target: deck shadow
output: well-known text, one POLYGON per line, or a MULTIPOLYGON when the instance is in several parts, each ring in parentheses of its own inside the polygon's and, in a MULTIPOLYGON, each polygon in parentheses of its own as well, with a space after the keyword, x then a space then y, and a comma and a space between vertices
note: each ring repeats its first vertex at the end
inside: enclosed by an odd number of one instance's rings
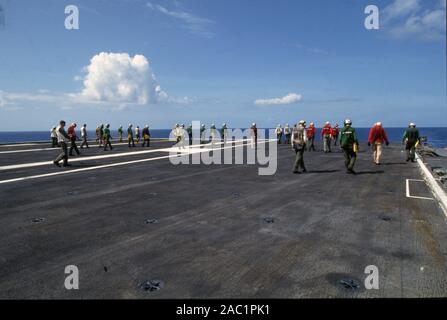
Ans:
POLYGON ((406 162, 389 162, 385 163, 381 163, 380 165, 403 165, 408 163, 406 162))
POLYGON ((381 170, 377 170, 375 171, 364 171, 356 172, 356 175, 369 174, 381 174, 385 172, 386 171, 381 170))
POLYGON ((308 173, 331 173, 340 172, 340 170, 308 170, 307 174, 308 173))

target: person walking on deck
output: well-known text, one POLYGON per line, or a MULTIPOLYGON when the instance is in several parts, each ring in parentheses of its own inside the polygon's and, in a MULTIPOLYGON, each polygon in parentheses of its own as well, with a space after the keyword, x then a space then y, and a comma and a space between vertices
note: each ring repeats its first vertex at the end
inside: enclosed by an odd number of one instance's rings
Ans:
POLYGON ((306 131, 307 133, 307 139, 308 151, 316 151, 314 143, 316 133, 316 129, 314 124, 312 121, 306 131))
POLYGON ((52 141, 52 148, 54 148, 58 146, 57 134, 56 129, 58 128, 54 127, 53 127, 50 132, 50 136, 52 141))
POLYGON ((133 136, 133 131, 132 124, 129 124, 127 131, 128 143, 128 147, 135 147, 135 144, 133 136))
POLYGON ((326 122, 321 131, 321 135, 323 140, 323 146, 324 153, 332 152, 331 151, 331 127, 329 122, 326 122))
POLYGON ((339 135, 339 126, 338 124, 334 124, 336 125, 332 128, 331 129, 331 137, 335 147, 336 145, 337 147, 337 143, 339 135))
POLYGON ((210 130, 211 144, 213 148, 215 143, 216 143, 217 139, 217 130, 215 124, 214 123, 210 126, 210 130))
POLYGON ((201 144, 205 143, 205 135, 206 129, 205 124, 202 124, 200 130, 200 142, 201 144))
POLYGON ((307 134, 305 126, 306 126, 306 122, 302 119, 294 128, 292 134, 292 147, 296 154, 296 156, 293 169, 293 173, 296 174, 302 173, 299 171, 301 167, 303 173, 307 172, 304 163, 304 152, 306 148, 307 138, 307 134))
POLYGON ((176 146, 180 149, 184 149, 184 129, 178 124, 177 123, 175 127, 173 130, 173 134, 176 142, 176 146))
POLYGON ((97 126, 95 130, 96 138, 96 142, 99 143, 100 141, 100 126, 97 126))
POLYGON ((135 135, 136 143, 138 144, 140 141, 140 129, 138 125, 135 129, 135 135))
POLYGON ((110 150, 113 150, 113 148, 111 144, 111 137, 110 128, 110 124, 108 124, 105 126, 104 133, 104 151, 107 151, 107 146, 111 147, 110 148, 110 150))
POLYGON ((83 124, 80 131, 81 135, 81 138, 82 142, 80 147, 82 150, 85 144, 86 148, 90 148, 89 147, 87 139, 87 133, 86 124, 83 124))
POLYGON ((117 131, 118 131, 119 140, 120 144, 122 141, 123 133, 123 129, 121 125, 120 125, 117 131))
POLYGON ((148 148, 149 146, 150 148, 150 135, 149 126, 147 125, 143 128, 142 132, 143 138, 143 142, 142 147, 145 147, 146 143, 148 148))
POLYGON ((257 141, 258 135, 256 123, 252 123, 252 126, 250 128, 251 144, 251 148, 257 148, 257 141))
POLYGON ((280 144, 281 144, 282 137, 283 133, 283 130, 280 124, 278 124, 275 130, 275 131, 277 138, 277 143, 280 144))
POLYGON ((99 128, 99 147, 102 147, 104 144, 104 124, 101 124, 99 128))
POLYGON ((56 166, 60 166, 59 162, 63 159, 63 166, 65 167, 69 166, 68 161, 68 153, 67 142, 70 141, 70 137, 67 133, 64 128, 65 128, 66 122, 63 120, 61 120, 58 127, 56 128, 57 140, 58 144, 61 148, 61 152, 53 162, 56 166))
POLYGON ((192 124, 189 124, 186 130, 188 135, 189 141, 189 145, 192 145, 193 133, 192 124))
POLYGON ((221 138, 223 143, 226 144, 228 136, 228 129, 226 123, 224 123, 222 124, 221 133, 221 138))
POLYGON ((420 136, 419 132, 414 123, 410 123, 408 128, 405 130, 402 142, 404 144, 405 142, 407 158, 406 161, 409 162, 407 161, 415 162, 415 151, 416 147, 420 142, 420 136))
POLYGON ((80 155, 80 151, 79 151, 76 143, 77 137, 75 129, 77 125, 76 123, 72 123, 69 127, 67 131, 68 134, 70 138, 70 146, 69 155, 72 156, 73 156, 73 150, 78 154, 76 155, 80 155))
POLYGON ((291 134, 292 132, 289 126, 289 124, 286 124, 284 128, 285 142, 285 144, 291 144, 291 134))
POLYGON ((352 121, 348 119, 344 120, 344 126, 340 132, 340 146, 343 151, 345 159, 345 165, 348 174, 356 174, 354 167, 356 160, 358 148, 358 142, 355 129, 352 126, 352 121))
POLYGON ((368 146, 374 145, 373 146, 373 160, 376 165, 380 165, 381 158, 382 154, 382 149, 384 142, 388 147, 389 143, 388 138, 386 133, 383 127, 381 122, 377 122, 370 130, 368 138, 368 146))

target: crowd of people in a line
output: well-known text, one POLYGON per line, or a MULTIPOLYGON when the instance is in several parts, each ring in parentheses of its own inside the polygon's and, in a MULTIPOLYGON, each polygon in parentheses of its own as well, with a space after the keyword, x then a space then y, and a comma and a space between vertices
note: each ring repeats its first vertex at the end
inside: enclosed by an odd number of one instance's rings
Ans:
MULTIPOLYGON (((285 136, 284 143, 291 145, 296 155, 292 173, 302 173, 307 172, 304 163, 304 151, 315 151, 316 126, 312 121, 307 128, 306 121, 302 120, 291 128, 287 123, 283 129, 279 123, 275 130, 278 145, 282 143, 285 136)), ((345 119, 343 129, 337 123, 333 127, 327 121, 322 128, 320 133, 323 144, 324 153, 332 152, 331 145, 337 146, 338 142, 344 156, 347 173, 355 174, 354 168, 357 156, 359 144, 355 130, 350 119, 345 119)), ((72 123, 65 132, 66 121, 61 120, 58 126, 51 129, 52 147, 61 147, 61 152, 54 161, 55 165, 60 166, 60 162, 63 161, 63 166, 69 166, 68 157, 73 156, 73 152, 80 156, 76 141, 81 140, 80 149, 89 148, 87 133, 87 125, 83 124, 80 130, 80 139, 76 133, 77 123, 72 123)), ((373 148, 373 160, 376 165, 381 165, 383 145, 389 145, 389 140, 381 122, 377 122, 370 128, 367 144, 373 148)), ((142 147, 150 147, 151 135, 148 124, 140 131, 139 125, 134 128, 130 123, 127 129, 127 139, 128 147, 134 147, 142 140, 142 147)), ((402 143, 406 145, 407 161, 415 162, 415 149, 420 142, 419 132, 414 123, 410 123, 403 136, 402 143)), ((227 124, 223 123, 219 133, 215 124, 210 125, 209 135, 206 134, 206 127, 203 123, 200 128, 200 144, 210 140, 213 145, 220 138, 221 142, 226 143, 228 138, 228 129, 227 124)), ((184 148, 187 135, 189 139, 189 145, 193 144, 193 129, 191 124, 187 127, 183 124, 176 124, 172 129, 173 138, 179 148, 184 148)), ((113 150, 111 142, 112 138, 109 124, 96 126, 96 141, 101 148, 113 150)), ((258 138, 258 129, 256 123, 252 123, 250 130, 251 147, 256 149, 258 138)), ((119 142, 123 142, 124 131, 122 125, 117 129, 119 142)))

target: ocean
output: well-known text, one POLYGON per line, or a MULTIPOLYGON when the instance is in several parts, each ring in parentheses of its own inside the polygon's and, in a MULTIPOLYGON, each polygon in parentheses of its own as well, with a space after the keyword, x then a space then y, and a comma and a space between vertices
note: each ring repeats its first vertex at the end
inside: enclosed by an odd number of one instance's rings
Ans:
MULTIPOLYGON (((20 131, 14 132, 0 131, 0 144, 23 142, 49 141, 49 131, 20 131)), ((447 148, 447 127, 439 127, 435 128, 431 128, 418 128, 420 132, 421 136, 427 137, 427 143, 436 148, 447 148)), ((405 128, 386 128, 389 140, 393 142, 400 142, 405 128)), ((151 129, 151 136, 154 138, 165 138, 169 137, 171 129, 151 129)), ((369 133, 369 128, 356 128, 359 140, 362 141, 366 141, 369 133)), ((95 133, 89 131, 88 135, 91 140, 95 137, 95 133)), ((116 137, 118 136, 117 132, 112 130, 112 137, 116 137)), ((77 131, 79 135, 79 130, 77 130, 77 131)))

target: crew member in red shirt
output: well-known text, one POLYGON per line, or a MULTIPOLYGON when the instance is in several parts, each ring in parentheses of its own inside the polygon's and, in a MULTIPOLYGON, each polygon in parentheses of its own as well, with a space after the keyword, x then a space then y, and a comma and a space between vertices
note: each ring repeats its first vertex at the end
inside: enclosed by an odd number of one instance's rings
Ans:
POLYGON ((338 139, 339 135, 339 126, 337 123, 331 130, 331 136, 334 143, 334 146, 338 145, 337 144, 338 139))
POLYGON ((374 145, 373 146, 374 151, 373 154, 373 160, 376 165, 380 165, 380 162, 382 154, 382 146, 384 142, 388 147, 389 143, 387 135, 383 127, 381 122, 377 122, 370 130, 368 138, 368 146, 374 145))
POLYGON ((313 122, 311 122, 308 129, 305 131, 307 131, 308 147, 308 151, 316 151, 314 144, 315 134, 316 134, 316 130, 315 126, 313 122))
POLYGON ((69 127, 67 131, 67 133, 70 139, 70 146, 69 155, 72 156, 73 156, 73 150, 75 150, 78 156, 80 153, 77 147, 76 143, 77 137, 75 129, 77 125, 75 124, 77 123, 72 123, 69 127))
POLYGON ((324 152, 326 153, 331 152, 331 127, 329 122, 326 122, 321 131, 321 135, 323 140, 324 148, 324 152))

